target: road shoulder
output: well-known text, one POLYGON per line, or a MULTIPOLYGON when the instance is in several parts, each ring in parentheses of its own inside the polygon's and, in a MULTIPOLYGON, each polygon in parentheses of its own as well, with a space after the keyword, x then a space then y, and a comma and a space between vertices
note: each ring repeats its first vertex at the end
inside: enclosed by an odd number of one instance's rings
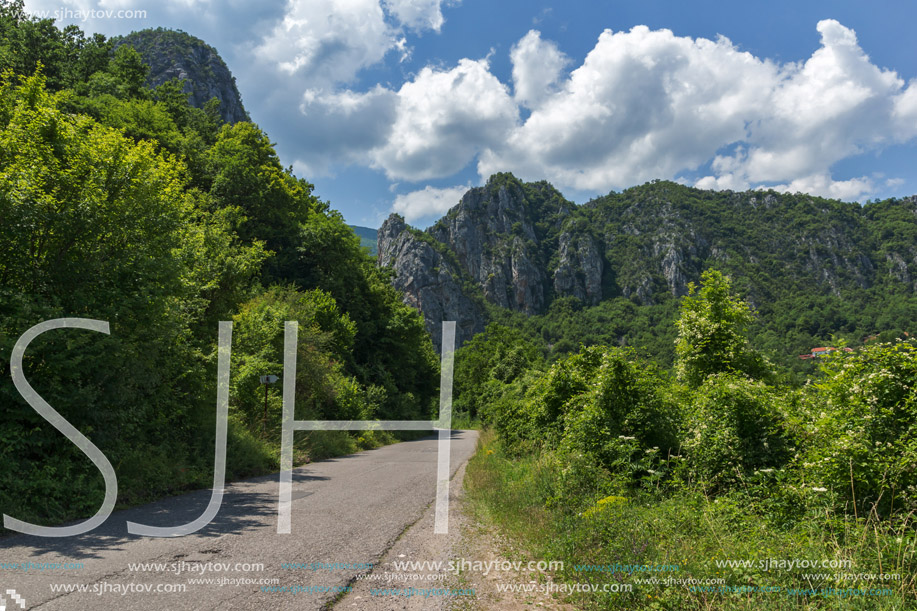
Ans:
POLYGON ((433 534, 435 506, 432 502, 420 518, 403 532, 370 573, 360 576, 352 581, 350 592, 338 599, 329 607, 339 611, 355 609, 373 611, 405 610, 410 611, 438 611, 479 609, 520 610, 535 607, 545 609, 570 610, 575 608, 558 601, 545 591, 521 592, 500 591, 503 584, 551 584, 550 574, 520 570, 480 569, 486 567, 507 566, 510 557, 518 559, 509 542, 497 535, 491 526, 477 522, 464 490, 465 462, 455 473, 450 483, 449 534, 437 535, 433 534))

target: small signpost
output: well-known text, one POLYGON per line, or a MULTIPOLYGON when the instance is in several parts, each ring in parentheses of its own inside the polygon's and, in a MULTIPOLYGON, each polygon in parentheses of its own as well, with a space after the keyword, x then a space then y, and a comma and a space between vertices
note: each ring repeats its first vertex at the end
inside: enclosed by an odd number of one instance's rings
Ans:
POLYGON ((280 379, 277 375, 262 375, 260 378, 260 382, 264 387, 264 412, 262 422, 262 434, 264 434, 266 428, 266 424, 268 404, 268 385, 275 383, 280 379))

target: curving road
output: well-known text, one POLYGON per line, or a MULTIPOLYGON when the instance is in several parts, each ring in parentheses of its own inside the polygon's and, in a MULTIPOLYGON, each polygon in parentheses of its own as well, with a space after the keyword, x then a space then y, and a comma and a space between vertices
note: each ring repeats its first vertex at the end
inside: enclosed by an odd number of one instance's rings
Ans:
MULTIPOLYGON (((186 523, 201 514, 210 497, 209 489, 114 513, 100 529, 78 537, 53 539, 18 535, 0 538, 0 596, 5 597, 7 611, 21 608, 6 590, 14 590, 28 609, 55 610, 253 610, 322 609, 343 598, 338 590, 352 583, 358 574, 370 572, 410 526, 431 512, 436 489, 437 439, 430 437, 315 463, 293 471, 292 534, 276 535, 278 480, 276 475, 234 483, 228 487, 219 514, 211 524, 195 534, 166 540, 128 535, 125 521, 164 526, 186 523)), ((476 450, 476 431, 452 431, 450 472, 454 474, 476 450)), ((450 535, 435 535, 428 525, 430 541, 450 535)))

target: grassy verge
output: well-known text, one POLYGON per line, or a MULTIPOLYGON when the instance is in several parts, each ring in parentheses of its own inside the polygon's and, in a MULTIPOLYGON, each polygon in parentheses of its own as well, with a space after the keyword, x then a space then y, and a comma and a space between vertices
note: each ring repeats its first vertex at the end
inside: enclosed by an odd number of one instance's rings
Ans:
POLYGON ((848 517, 814 501, 791 524, 777 525, 761 503, 751 504, 740 492, 708 499, 702 491, 688 488, 664 490, 653 486, 607 495, 608 489, 565 499, 557 496, 562 469, 548 456, 509 457, 494 434, 485 431, 479 450, 468 466, 465 482, 470 503, 478 517, 486 520, 523 547, 532 559, 564 562, 564 569, 554 574, 555 581, 621 590, 612 594, 585 592, 571 594, 568 601, 583 609, 643 609, 678 610, 917 609, 917 560, 914 516, 910 514, 890 520, 880 520, 874 515, 848 517), (867 578, 874 575, 897 575, 898 579, 867 578), (804 565, 812 561, 819 564, 812 569, 804 565))

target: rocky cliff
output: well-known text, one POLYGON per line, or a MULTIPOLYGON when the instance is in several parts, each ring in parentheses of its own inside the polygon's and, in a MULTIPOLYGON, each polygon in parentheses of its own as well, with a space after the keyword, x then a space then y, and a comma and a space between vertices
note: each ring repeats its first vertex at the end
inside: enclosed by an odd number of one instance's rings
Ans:
POLYGON ((154 87, 174 78, 185 79, 185 92, 190 94, 190 104, 201 109, 213 97, 220 101, 220 113, 224 121, 231 123, 248 120, 248 115, 244 108, 233 76, 215 49, 199 39, 181 31, 158 28, 140 31, 115 39, 115 45, 128 44, 134 47, 150 67, 148 84, 154 87))
POLYGON ((917 197, 873 203, 865 206, 808 196, 760 192, 703 191, 660 180, 599 198, 580 206, 566 200, 547 183, 524 183, 507 174, 497 174, 483 187, 470 189, 444 217, 424 232, 410 228, 394 214, 379 231, 379 264, 394 267, 396 286, 406 293, 405 299, 424 313, 431 331, 441 320, 458 320, 462 342, 484 327, 488 311, 480 303, 481 297, 492 305, 527 314, 544 313, 558 297, 576 298, 583 306, 594 306, 607 299, 624 298, 643 306, 664 303, 687 294, 690 282, 697 282, 703 270, 714 266, 728 273, 754 306, 765 308, 779 300, 792 300, 802 294, 857 300, 867 290, 917 292, 917 197))
POLYGON ((377 260, 379 264, 392 267, 395 273, 393 282, 395 287, 405 295, 405 302, 421 311, 424 315, 426 327, 438 352, 441 348, 441 322, 446 321, 456 321, 456 347, 460 345, 484 329, 486 317, 484 306, 469 283, 463 281, 463 270, 439 251, 431 240, 408 227, 401 216, 391 215, 378 231, 378 251, 377 260))
POLYGON ((529 313, 539 312, 545 305, 545 286, 547 277, 540 265, 534 227, 526 209, 526 200, 519 184, 507 183, 469 190, 455 208, 431 229, 430 235, 455 253, 461 268, 482 288, 484 296, 491 302, 499 306, 529 313))

